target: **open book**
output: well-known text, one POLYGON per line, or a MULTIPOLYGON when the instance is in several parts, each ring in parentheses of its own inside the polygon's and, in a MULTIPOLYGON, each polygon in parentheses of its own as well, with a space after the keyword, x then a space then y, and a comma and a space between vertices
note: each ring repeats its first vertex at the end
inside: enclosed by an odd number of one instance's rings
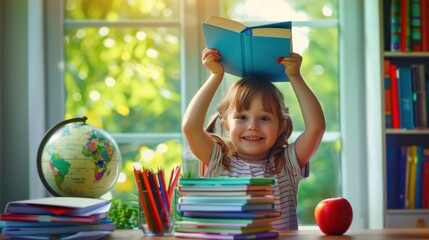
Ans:
POLYGON ((210 16, 202 24, 206 44, 207 48, 211 48, 218 49, 222 58, 220 62, 225 67, 225 72, 239 77, 254 76, 273 81, 288 81, 283 64, 278 63, 279 58, 290 56, 292 49, 292 30, 290 21, 252 26, 247 26, 235 21, 225 18, 217 16, 210 16))

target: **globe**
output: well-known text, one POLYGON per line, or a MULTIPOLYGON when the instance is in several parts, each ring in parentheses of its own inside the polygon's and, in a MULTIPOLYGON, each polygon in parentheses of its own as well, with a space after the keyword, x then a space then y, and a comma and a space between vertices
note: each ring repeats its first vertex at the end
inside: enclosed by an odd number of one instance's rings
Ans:
POLYGON ((121 155, 118 146, 110 134, 99 128, 86 124, 87 117, 75 118, 63 121, 52 128, 46 133, 39 146, 37 158, 37 166, 39 175, 45 187, 52 195, 57 196, 98 198, 109 191, 115 184, 120 173, 122 161, 121 155))

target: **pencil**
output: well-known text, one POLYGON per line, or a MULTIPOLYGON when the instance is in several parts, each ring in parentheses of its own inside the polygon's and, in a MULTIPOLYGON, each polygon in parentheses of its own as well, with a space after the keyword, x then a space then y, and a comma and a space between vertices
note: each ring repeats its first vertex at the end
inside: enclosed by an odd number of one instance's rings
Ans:
POLYGON ((134 163, 133 165, 134 173, 136 184, 138 188, 139 197, 140 201, 140 205, 143 209, 147 224, 148 224, 148 229, 153 232, 153 222, 152 217, 149 211, 149 207, 146 195, 144 192, 143 180, 140 174, 141 168, 141 164, 139 163, 134 163))
POLYGON ((157 231, 158 229, 158 232, 164 232, 164 229, 158 209, 157 205, 154 198, 154 194, 152 191, 149 180, 148 175, 149 170, 145 169, 141 172, 142 177, 143 175, 143 180, 145 188, 148 192, 148 196, 151 208, 149 209, 152 211, 155 221, 155 225, 157 231))

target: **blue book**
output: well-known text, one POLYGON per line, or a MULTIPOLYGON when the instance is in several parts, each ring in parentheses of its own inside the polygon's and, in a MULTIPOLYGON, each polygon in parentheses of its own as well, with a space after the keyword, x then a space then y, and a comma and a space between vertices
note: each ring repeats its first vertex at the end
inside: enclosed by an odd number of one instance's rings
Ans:
POLYGON ((400 127, 404 129, 415 129, 414 120, 413 96, 412 81, 412 73, 410 67, 398 67, 397 71, 398 81, 398 92, 400 119, 400 127))
POLYGON ((406 182, 407 174, 406 176, 407 168, 407 156, 406 147, 404 146, 400 146, 398 151, 399 151, 398 157, 399 165, 398 169, 399 171, 398 179, 399 183, 398 190, 398 207, 399 209, 403 209, 405 208, 406 194, 406 182))
POLYGON ((387 208, 390 209, 395 209, 399 208, 399 187, 398 189, 399 181, 399 176, 398 178, 399 169, 398 162, 399 164, 398 158, 396 152, 396 146, 392 145, 388 145, 387 147, 386 145, 386 166, 387 176, 386 183, 387 189, 386 187, 387 195, 387 208))
POLYGON ((217 49, 222 57, 220 62, 225 69, 225 72, 239 77, 253 76, 272 81, 288 81, 284 66, 278 63, 278 59, 290 56, 292 49, 292 25, 291 21, 282 22, 253 26, 247 26, 241 23, 225 18, 217 16, 211 16, 202 23, 205 40, 207 48, 212 48, 217 49))

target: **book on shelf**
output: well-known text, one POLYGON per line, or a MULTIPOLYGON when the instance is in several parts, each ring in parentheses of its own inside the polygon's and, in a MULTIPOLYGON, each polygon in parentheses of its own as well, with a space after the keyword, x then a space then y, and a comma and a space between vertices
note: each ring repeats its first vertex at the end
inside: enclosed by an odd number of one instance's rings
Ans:
POLYGON ((413 96, 412 89, 412 78, 411 69, 408 67, 397 67, 398 90, 399 107, 400 121, 400 127, 404 129, 415 129, 414 120, 413 96))
POLYGON ((393 0, 390 2, 386 2, 391 4, 389 8, 390 10, 390 14, 385 15, 390 17, 390 22, 385 20, 386 26, 389 22, 390 24, 390 50, 393 51, 400 51, 401 48, 400 43, 401 34, 400 36, 401 23, 400 20, 401 20, 400 5, 400 0, 393 0))
POLYGON ((422 51, 422 32, 421 25, 422 27, 421 18, 421 11, 422 11, 420 3, 421 0, 410 0, 410 31, 410 37, 411 51, 422 51))
POLYGON ((416 155, 414 160, 415 162, 416 167, 415 182, 415 209, 421 209, 422 207, 422 176, 423 168, 422 170, 423 164, 423 147, 419 145, 417 146, 416 147, 416 155))
POLYGON ((218 49, 222 57, 220 61, 224 67, 226 72, 240 77, 251 76, 259 77, 273 81, 287 81, 284 66, 278 63, 278 59, 290 56, 292 49, 292 24, 290 21, 273 23, 251 26, 247 26, 239 22, 230 19, 217 16, 210 16, 202 24, 205 40, 207 48, 211 48, 218 49))
POLYGON ((390 72, 391 94, 391 98, 392 124, 392 128, 396 129, 400 128, 401 122, 400 117, 399 102, 398 87, 397 66, 398 65, 390 63, 390 72))
POLYGON ((399 187, 398 189, 399 182, 398 184, 399 178, 399 162, 397 156, 397 150, 395 146, 387 145, 386 148, 386 175, 387 203, 387 207, 388 209, 392 209, 399 208, 399 187))
POLYGON ((387 209, 429 209, 429 147, 421 145, 408 145, 404 146, 386 145, 387 156, 386 163, 386 198, 387 209))
POLYGON ((385 6, 384 21, 385 48, 386 50, 407 52, 414 51, 422 51, 424 52, 429 50, 429 25, 428 21, 429 11, 429 0, 391 0, 389 1, 383 1, 385 6))
POLYGON ((428 209, 429 207, 429 148, 424 148, 423 151, 422 171, 422 208, 424 209, 428 209))
POLYGON ((420 0, 421 8, 420 6, 421 12, 421 35, 422 47, 422 51, 429 51, 429 35, 428 37, 429 31, 429 0, 420 0))
POLYGON ((390 60, 386 59, 384 59, 384 79, 383 77, 384 85, 384 92, 385 112, 385 127, 388 128, 393 128, 392 121, 392 98, 391 88, 390 67, 390 60))
POLYGON ((412 64, 411 67, 412 71, 413 97, 413 105, 415 124, 415 129, 426 129, 428 126, 428 115, 427 111, 426 90, 425 84, 426 80, 426 73, 424 64, 412 64))
POLYGON ((398 185, 399 183, 398 192, 398 204, 397 208, 402 209, 404 209, 406 204, 407 181, 407 166, 408 162, 407 155, 407 147, 403 146, 400 146, 398 150, 399 150, 398 160, 399 162, 398 167, 399 165, 398 172, 399 170, 398 179, 398 185))

